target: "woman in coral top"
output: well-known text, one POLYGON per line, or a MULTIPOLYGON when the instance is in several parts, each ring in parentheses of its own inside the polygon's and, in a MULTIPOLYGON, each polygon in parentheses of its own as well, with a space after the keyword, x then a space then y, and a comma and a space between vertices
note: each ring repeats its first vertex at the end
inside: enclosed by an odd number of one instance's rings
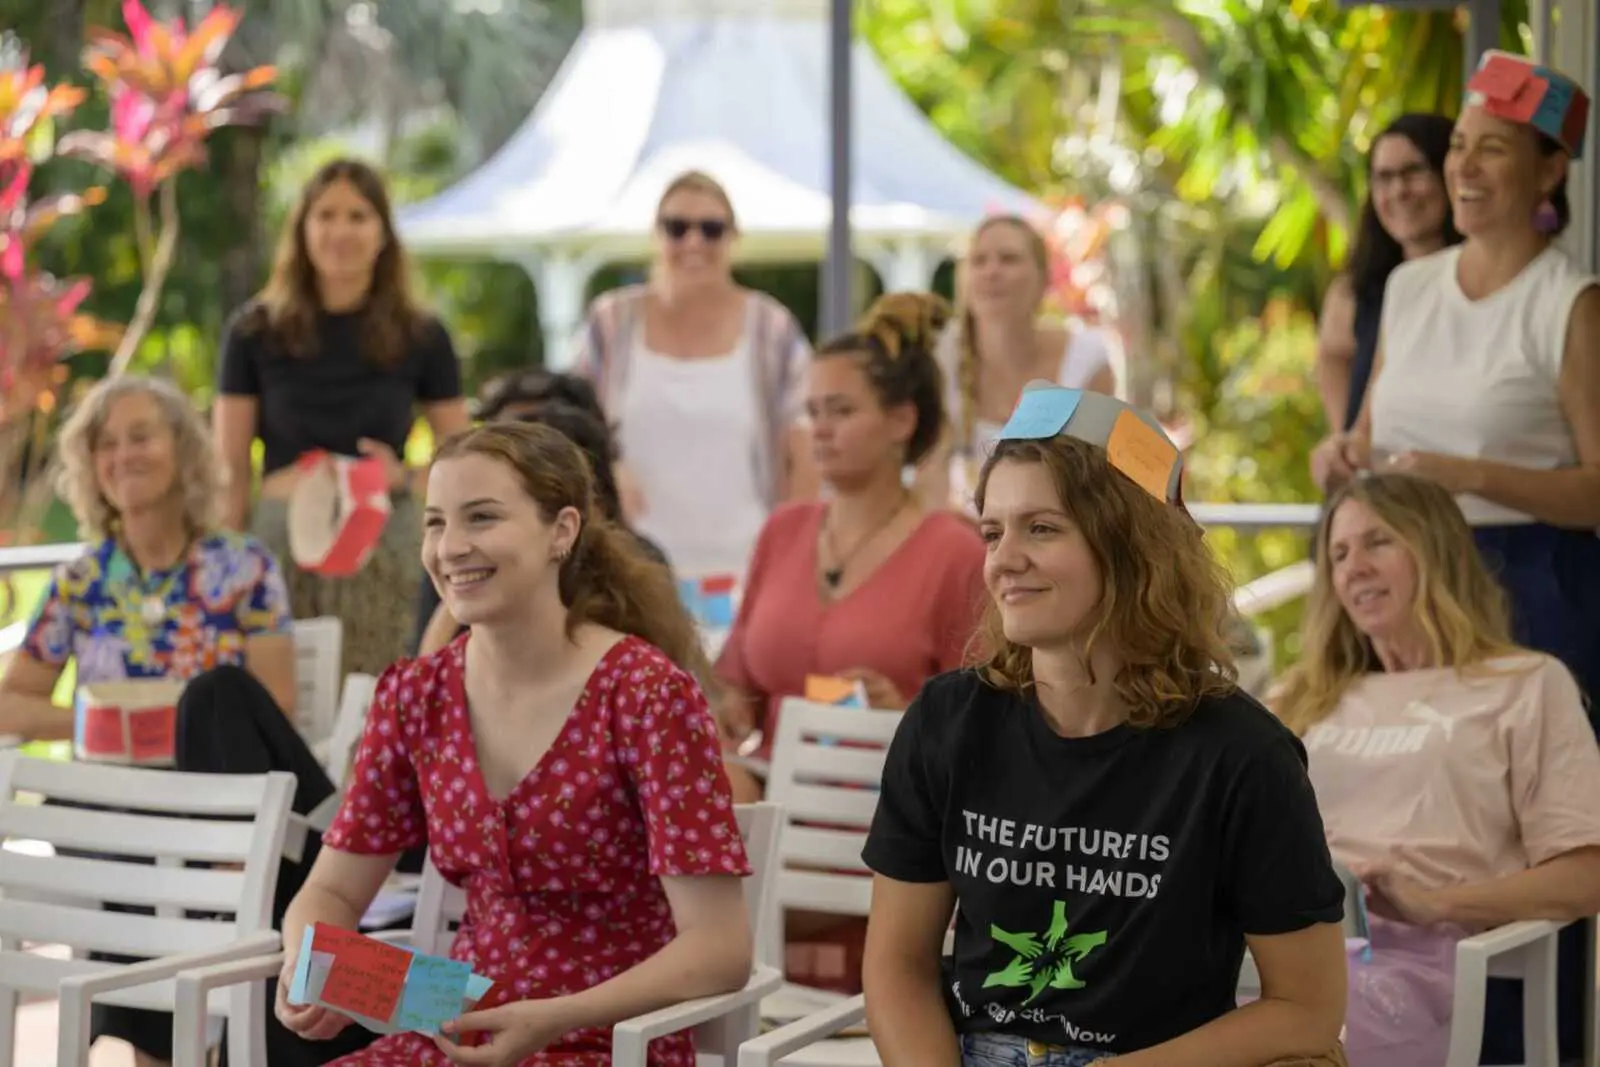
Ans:
MULTIPOLYGON (((610 1063, 611 1025, 685 999, 735 990, 747 980, 751 963, 750 925, 739 880, 750 873, 718 751, 715 726, 691 673, 704 663, 696 633, 663 566, 643 557, 631 538, 597 515, 588 466, 576 445, 548 426, 504 423, 477 428, 444 444, 429 478, 422 559, 451 613, 470 630, 431 656, 396 664, 381 678, 346 797, 309 879, 283 921, 284 944, 298 946, 310 922, 353 928, 404 850, 424 842, 444 878, 467 891, 469 908, 450 952, 496 982, 477 1009, 446 1027, 448 1037, 393 1034, 336 1063, 372 1067, 452 1063, 594 1067, 610 1063)), ((349 1022, 326 1008, 289 1005, 280 980, 276 1011, 287 1026, 310 1039, 331 1037, 349 1022)), ((693 1067, 694 1051, 688 1033, 653 1042, 648 1062, 659 1067, 693 1067)))
MULTIPOLYGON (((871 709, 902 710, 928 677, 960 665, 983 601, 983 543, 971 523, 945 508, 925 509, 902 478, 937 443, 943 426, 942 379, 932 351, 949 311, 936 295, 903 293, 880 298, 855 331, 822 346, 807 370, 807 406, 816 465, 830 491, 826 502, 791 503, 774 511, 757 540, 739 612, 717 663, 718 676, 736 693, 725 726, 736 741, 761 729, 765 741, 741 746, 768 755, 782 699, 804 694, 808 675, 835 676, 861 682, 871 709)), ((864 922, 790 915, 787 971, 791 980, 812 986, 857 992, 864 922)), ((761 786, 737 765, 731 769, 736 795, 755 799, 761 786)))

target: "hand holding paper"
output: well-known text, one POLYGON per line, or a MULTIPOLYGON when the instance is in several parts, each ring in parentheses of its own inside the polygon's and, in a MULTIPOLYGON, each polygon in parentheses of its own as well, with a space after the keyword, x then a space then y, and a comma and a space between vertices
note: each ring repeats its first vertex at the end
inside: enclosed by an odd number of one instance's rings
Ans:
POLYGON ((438 1035, 441 1027, 483 998, 493 981, 472 971, 468 963, 419 953, 347 930, 318 923, 306 929, 287 999, 288 1005, 316 1005, 336 1012, 380 1034, 407 1031, 438 1035))
POLYGON ((544 1049, 574 1028, 572 1021, 561 1014, 561 999, 518 1001, 482 1011, 469 1012, 445 1027, 445 1037, 435 1037, 435 1043, 451 1062, 466 1067, 513 1067, 527 1057, 544 1049), (470 1046, 454 1042, 476 1034, 482 1043, 470 1046))

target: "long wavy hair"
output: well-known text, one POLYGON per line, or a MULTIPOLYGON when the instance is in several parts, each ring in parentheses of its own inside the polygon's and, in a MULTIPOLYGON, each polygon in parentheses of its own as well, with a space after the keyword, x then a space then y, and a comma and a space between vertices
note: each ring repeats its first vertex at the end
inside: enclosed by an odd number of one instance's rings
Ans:
POLYGON ((1384 473, 1352 480, 1330 498, 1316 533, 1315 577, 1302 624, 1302 659, 1285 674, 1271 700, 1277 715, 1298 734, 1303 734, 1332 712, 1350 685, 1378 666, 1371 642, 1350 619, 1334 590, 1329 540, 1332 522, 1342 505, 1355 501, 1369 508, 1408 551, 1417 569, 1417 591, 1411 607, 1428 641, 1435 666, 1470 671, 1484 668, 1489 661, 1522 651, 1511 638, 1507 595, 1483 562, 1468 525, 1452 495, 1435 482, 1407 474, 1384 473))
POLYGON ((548 523, 569 506, 580 515, 580 531, 557 576, 560 598, 567 611, 566 633, 570 636, 586 622, 645 639, 698 679, 709 678, 711 674, 696 624, 683 606, 668 568, 642 554, 636 538, 605 517, 596 499, 593 473, 582 449, 558 430, 548 425, 507 420, 484 424, 451 437, 439 448, 435 461, 468 455, 481 455, 509 465, 548 523))
MULTIPOLYGON (((1112 467, 1104 449, 1064 435, 1045 440, 1001 440, 981 469, 975 500, 981 514, 991 473, 1001 462, 1042 464, 1054 484, 1062 509, 1084 536, 1102 576, 1103 592, 1082 641, 1083 660, 1090 663, 1093 649, 1103 641, 1121 664, 1112 683, 1136 727, 1160 727, 1179 724, 1203 697, 1236 691, 1237 669, 1226 630, 1232 615, 1232 582, 1203 539, 1203 531, 1181 507, 1158 500, 1112 467)), ((981 622, 975 650, 980 676, 999 689, 1022 694, 1034 685, 1031 648, 1007 640, 997 605, 990 599, 981 622)))
POLYGON ((944 429, 943 375, 934 352, 938 339, 952 313, 948 304, 936 294, 924 292, 901 292, 882 295, 871 306, 854 329, 823 344, 814 358, 853 357, 865 374, 879 403, 886 409, 909 403, 916 411, 916 423, 905 448, 904 463, 916 464, 936 446, 944 429))
POLYGON ((114 535, 119 514, 101 490, 95 470, 94 451, 113 404, 125 397, 143 395, 153 399, 174 439, 175 478, 173 491, 181 495, 183 516, 191 532, 198 533, 215 528, 222 473, 207 427, 189 398, 170 382, 138 375, 126 375, 98 382, 77 402, 61 430, 58 444, 62 462, 56 489, 77 520, 80 536, 93 541, 114 535))
POLYGON ((341 181, 350 184, 381 219, 384 240, 373 267, 371 286, 361 313, 362 357, 381 366, 392 366, 404 360, 411 345, 430 320, 413 292, 408 258, 396 232, 390 200, 381 176, 369 164, 353 159, 336 159, 322 166, 303 187, 278 242, 272 273, 244 321, 253 329, 269 331, 291 357, 304 358, 316 355, 319 316, 323 312, 316 271, 309 254, 306 233, 310 210, 329 187, 341 181))
MULTIPOLYGON (((957 385, 962 409, 959 413, 960 423, 956 428, 959 435, 957 441, 959 448, 969 448, 976 425, 980 355, 977 350, 976 323, 967 298, 964 281, 958 286, 957 385)), ((999 226, 1011 227, 1023 236, 1029 256, 1039 271, 1041 292, 1048 283, 1050 275, 1050 251, 1044 238, 1028 220, 1019 215, 1003 214, 987 217, 974 231, 970 240, 973 244, 989 229, 999 226)))

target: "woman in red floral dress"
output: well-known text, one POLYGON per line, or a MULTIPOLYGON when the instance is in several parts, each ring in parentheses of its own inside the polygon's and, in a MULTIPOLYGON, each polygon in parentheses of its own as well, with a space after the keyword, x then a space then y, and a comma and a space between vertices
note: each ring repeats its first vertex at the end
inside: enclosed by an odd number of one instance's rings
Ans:
MULTIPOLYGON (((423 560, 450 611, 470 629, 436 654, 392 666, 380 680, 344 803, 307 881, 283 921, 287 979, 307 923, 354 927, 403 850, 424 842, 444 877, 467 890, 468 910, 450 953, 497 983, 484 1000, 437 1039, 414 1033, 387 1036, 337 1064, 371 1067, 459 1064, 586 1067, 610 1064, 610 1028, 615 1022, 684 1000, 741 988, 749 976, 752 948, 740 879, 749 874, 714 725, 693 675, 705 667, 696 632, 664 567, 640 556, 627 536, 597 517, 587 465, 577 447, 548 426, 506 423, 477 428, 443 445, 428 481, 423 560)), ((276 1011, 287 1027, 309 1039, 330 1038, 350 1022, 321 1007, 289 1005, 280 980, 276 1011)), ((695 1053, 687 1033, 652 1043, 651 1065, 692 1067, 695 1053)))

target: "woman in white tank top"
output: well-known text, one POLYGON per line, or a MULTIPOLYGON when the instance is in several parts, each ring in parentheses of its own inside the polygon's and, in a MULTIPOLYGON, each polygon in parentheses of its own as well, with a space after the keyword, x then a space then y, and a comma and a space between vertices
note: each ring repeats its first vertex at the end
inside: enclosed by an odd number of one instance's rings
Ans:
POLYGON ((663 549, 678 574, 689 577, 730 576, 742 580, 757 535, 772 508, 786 499, 809 499, 817 493, 817 481, 800 415, 810 346, 794 317, 773 297, 737 286, 731 274, 731 247, 738 233, 731 201, 719 183, 699 172, 688 172, 668 184, 657 211, 657 254, 649 284, 614 290, 596 298, 577 341, 573 371, 593 381, 620 445, 619 486, 627 520, 663 549))
MULTIPOLYGON (((1581 156, 1588 97, 1571 79, 1519 57, 1491 51, 1473 79, 1445 161, 1446 184, 1463 245, 1397 267, 1388 281, 1373 375, 1365 407, 1353 430, 1321 444, 1314 465, 1337 483, 1363 468, 1411 473, 1434 480, 1455 493, 1481 551, 1510 596, 1516 641, 1561 659, 1593 701, 1600 700, 1600 404, 1600 283, 1552 243, 1569 219, 1566 180, 1570 161, 1581 156)), ((1561 1052, 1564 1059, 1581 1051, 1581 1004, 1585 988, 1581 928, 1571 927, 1562 944, 1560 962, 1561 1052)), ((1490 989, 1484 1049, 1493 1062, 1521 1062, 1521 1049, 1497 1043, 1518 1032, 1515 1004, 1490 989)))
POLYGON ((926 506, 949 506, 969 512, 976 471, 1028 382, 1044 378, 1068 387, 1113 394, 1117 388, 1106 334, 1090 328, 1065 329, 1040 323, 1039 316, 1050 278, 1050 253, 1041 235, 1024 219, 1009 214, 987 218, 974 233, 957 282, 962 311, 942 335, 936 354, 944 374, 950 428, 940 447, 918 468, 918 492, 926 506))

